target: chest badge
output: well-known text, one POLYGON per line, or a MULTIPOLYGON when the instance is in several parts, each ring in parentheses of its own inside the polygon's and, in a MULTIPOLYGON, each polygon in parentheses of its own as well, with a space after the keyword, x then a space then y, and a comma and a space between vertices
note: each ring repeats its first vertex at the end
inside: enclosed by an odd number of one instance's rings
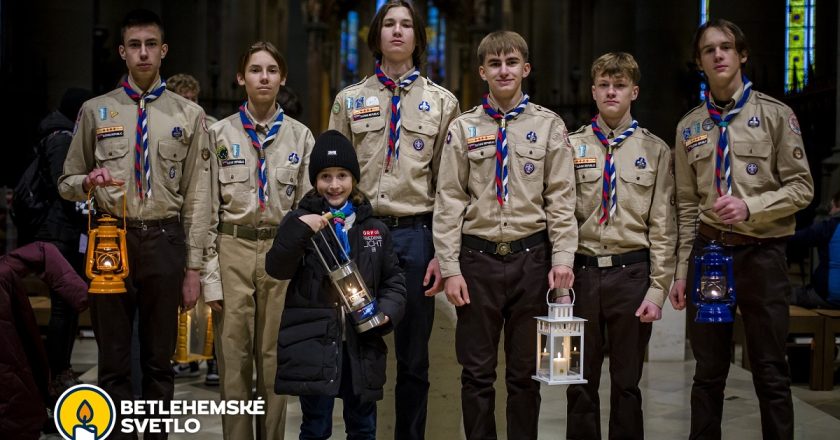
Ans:
POLYGON ((535 171, 536 167, 532 162, 526 162, 523 167, 523 171, 528 175, 532 174, 535 171))
POLYGON ((217 157, 221 160, 226 160, 228 157, 228 152, 227 148, 223 145, 221 145, 217 147, 216 152, 217 157))
POLYGON ((587 146, 584 144, 577 146, 578 151, 577 152, 578 157, 585 157, 586 155, 587 150, 587 146))
POLYGON ((475 126, 469 126, 468 129, 469 137, 476 137, 477 135, 477 130, 475 126))
POLYGON ((235 143, 231 145, 232 150, 233 158, 239 158, 240 156, 240 144, 235 143))
POLYGON ((643 157, 638 157, 635 162, 635 166, 639 169, 645 169, 647 165, 646 159, 643 157))
POLYGON ((429 112, 431 109, 430 105, 427 101, 423 100, 425 101, 421 101, 418 107, 419 110, 425 112, 429 112))
POLYGON ((704 131, 711 131, 714 126, 714 122, 711 118, 707 118, 702 122, 702 127, 704 131))
MULTIPOLYGON (((345 105, 348 110, 352 110, 354 107, 354 98, 352 97, 346 97, 346 100, 345 105)), ((338 106, 338 102, 336 100, 336 106, 338 106)), ((338 111, 334 112, 337 113, 337 112, 338 111)))
POLYGON ((759 169, 758 165, 755 163, 748 163, 746 166, 746 170, 749 175, 756 175, 759 169))
POLYGON ((300 158, 298 154, 296 152, 292 152, 288 157, 288 161, 292 164, 296 164, 300 162, 300 158))
POLYGON ((379 106, 379 100, 377 96, 369 96, 365 101, 365 106, 379 106))
POLYGON ((119 114, 119 112, 113 110, 109 112, 109 115, 111 119, 112 119, 116 118, 119 114))
POLYGON ((537 141, 537 136, 535 132, 533 131, 529 131, 526 135, 526 139, 530 141, 532 143, 536 143, 537 141))
POLYGON ((422 151, 424 148, 424 141, 421 139, 415 139, 412 145, 413 145, 413 148, 417 151, 422 151))
POLYGON ((183 131, 181 127, 180 127, 175 126, 172 130, 171 134, 172 138, 176 139, 180 139, 183 135, 183 131))
POLYGON ((174 179, 176 176, 176 168, 175 166, 171 166, 169 170, 169 175, 170 179, 174 179))
POLYGON ((355 108, 363 108, 365 105, 365 97, 363 96, 361 96, 357 98, 355 102, 355 108))
POLYGON ((101 121, 105 121, 107 118, 108 114, 107 107, 100 107, 98 110, 99 118, 101 121))
POLYGON ((756 128, 760 126, 760 121, 758 117, 757 116, 753 116, 748 120, 747 125, 752 128, 756 128))
POLYGON ((684 141, 687 141, 691 136, 691 129, 687 127, 683 129, 682 134, 684 141))
POLYGON ((287 197, 291 197, 294 193, 295 187, 292 185, 288 185, 286 189, 286 193, 287 197))

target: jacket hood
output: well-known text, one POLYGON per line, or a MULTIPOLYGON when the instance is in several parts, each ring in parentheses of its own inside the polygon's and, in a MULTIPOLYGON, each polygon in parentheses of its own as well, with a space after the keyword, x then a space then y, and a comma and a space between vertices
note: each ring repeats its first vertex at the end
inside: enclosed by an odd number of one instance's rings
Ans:
POLYGON ((73 131, 75 123, 58 111, 53 111, 44 118, 39 124, 39 131, 40 137, 44 137, 57 130, 66 130, 73 131))

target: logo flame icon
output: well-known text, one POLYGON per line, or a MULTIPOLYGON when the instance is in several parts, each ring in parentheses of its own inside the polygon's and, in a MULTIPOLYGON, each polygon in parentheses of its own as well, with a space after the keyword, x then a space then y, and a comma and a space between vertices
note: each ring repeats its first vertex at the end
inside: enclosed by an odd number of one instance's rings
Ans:
POLYGON ((77 418, 84 426, 93 419, 93 409, 87 400, 83 400, 83 402, 79 406, 77 410, 77 418))

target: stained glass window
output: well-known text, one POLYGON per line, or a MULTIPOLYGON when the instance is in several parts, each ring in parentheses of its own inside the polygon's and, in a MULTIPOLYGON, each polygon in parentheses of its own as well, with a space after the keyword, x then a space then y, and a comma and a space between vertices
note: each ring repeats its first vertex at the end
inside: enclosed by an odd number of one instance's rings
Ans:
POLYGON ((445 75, 445 56, 446 22, 445 18, 441 16, 438 8, 433 5, 429 5, 427 12, 427 57, 428 77, 434 81, 439 83, 443 82, 445 75))
POLYGON ((798 92, 808 83, 814 68, 814 30, 815 26, 814 15, 816 0, 787 0, 787 20, 785 46, 786 57, 785 62, 785 92, 798 92))
POLYGON ((342 87, 350 84, 358 80, 358 52, 359 14, 355 11, 349 11, 346 18, 341 22, 340 55, 342 72, 341 70, 342 87))

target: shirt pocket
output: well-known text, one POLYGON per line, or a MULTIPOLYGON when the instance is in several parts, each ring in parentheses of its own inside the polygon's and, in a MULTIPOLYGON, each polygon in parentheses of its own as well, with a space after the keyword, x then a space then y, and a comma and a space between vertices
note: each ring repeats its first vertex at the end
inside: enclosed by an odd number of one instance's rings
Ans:
POLYGON ((488 181, 492 180, 495 175, 495 147, 484 147, 468 151, 467 154, 470 168, 469 173, 471 182, 477 186, 478 191, 474 192, 476 194, 480 193, 488 181))
POLYGON ((95 157, 99 166, 108 169, 112 177, 118 179, 128 182, 130 178, 130 171, 133 170, 133 166, 125 166, 129 164, 122 162, 122 158, 130 151, 129 139, 121 138, 123 139, 107 139, 97 142, 95 157))
POLYGON ((250 178, 251 170, 248 166, 242 165, 237 165, 220 168, 218 176, 219 184, 219 191, 221 199, 228 212, 246 212, 251 202, 251 198, 248 193, 251 191, 250 178))
POLYGON ((439 130, 439 125, 433 122, 420 120, 413 120, 407 121, 403 120, 402 129, 400 136, 400 155, 405 154, 424 164, 429 162, 432 158, 435 140, 439 130))
POLYGON ((699 188, 709 188, 713 185, 714 171, 714 163, 710 157, 716 147, 710 143, 693 149, 686 153, 688 164, 693 168, 699 188))
POLYGON ((161 140, 158 144, 158 153, 160 160, 158 170, 160 172, 158 181, 163 183, 163 186, 173 192, 178 190, 181 177, 183 172, 184 160, 187 155, 187 146, 180 142, 172 140, 161 140))
POLYGON ((634 169, 623 170, 618 174, 623 186, 616 189, 619 201, 631 209, 634 215, 646 218, 649 211, 651 202, 653 189, 656 178, 655 173, 651 170, 641 170, 633 168, 634 169), (620 193, 624 191, 623 195, 620 193))
POLYGON ((298 180, 297 176, 298 172, 297 168, 277 167, 275 170, 275 182, 276 186, 272 190, 277 192, 277 198, 280 202, 280 208, 284 213, 290 210, 294 203, 298 186, 298 180))
POLYGON ((544 176, 544 160, 546 153, 545 145, 534 144, 529 146, 520 146, 518 145, 514 147, 514 161, 512 165, 517 169, 517 176, 526 181, 542 181, 544 176))
POLYGON ((594 168, 583 169, 575 170, 576 194, 576 211, 578 218, 585 220, 601 202, 601 170, 594 168))
POLYGON ((388 135, 385 129, 385 118, 381 116, 373 118, 365 119, 351 122, 350 126, 352 134, 352 142, 356 149, 359 159, 368 159, 376 152, 380 150, 379 140, 386 144, 388 135))
POLYGON ((773 169, 771 155, 773 148, 771 142, 767 141, 739 142, 737 141, 732 144, 732 165, 731 174, 733 181, 733 186, 736 184, 763 190, 773 190, 772 185, 767 185, 774 182, 773 169))

